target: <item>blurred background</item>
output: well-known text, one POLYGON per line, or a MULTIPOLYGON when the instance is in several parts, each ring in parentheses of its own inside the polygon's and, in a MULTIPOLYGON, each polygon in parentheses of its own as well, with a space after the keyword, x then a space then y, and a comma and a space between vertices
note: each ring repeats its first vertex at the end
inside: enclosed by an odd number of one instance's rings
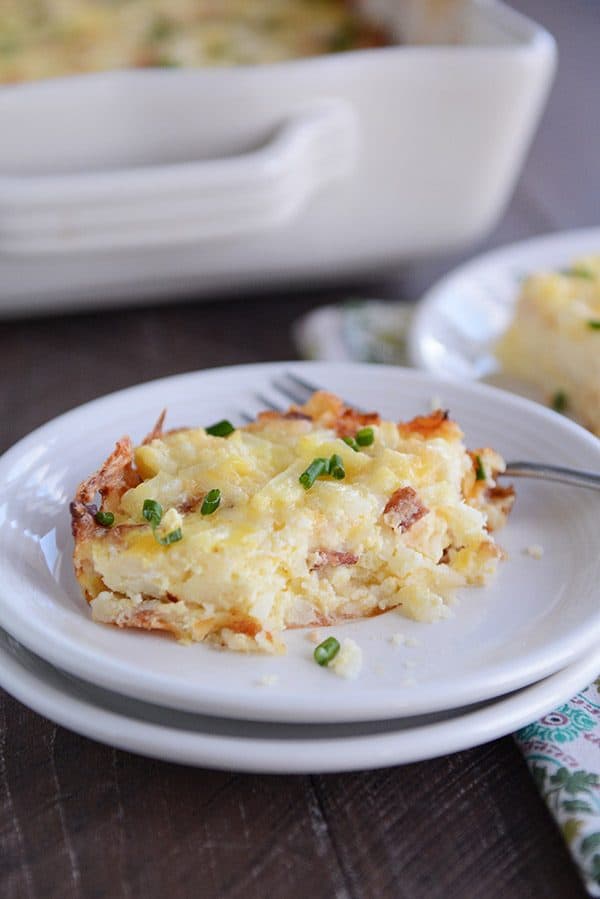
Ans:
POLYGON ((558 229, 592 225, 597 220, 599 125, 593 113, 600 6, 587 0, 520 0, 511 4, 425 0, 375 0, 357 5, 339 0, 164 0, 4 0, 0 14, 0 335, 5 367, 18 372, 31 403, 8 397, 2 437, 5 446, 47 417, 96 395, 145 379, 199 367, 294 357, 301 353, 292 331, 299 318, 326 304, 377 298, 389 304, 392 326, 405 327, 401 304, 413 303, 446 271, 483 249, 558 229), (553 34, 560 60, 556 76, 553 34), (23 360, 45 359, 43 368, 23 360))

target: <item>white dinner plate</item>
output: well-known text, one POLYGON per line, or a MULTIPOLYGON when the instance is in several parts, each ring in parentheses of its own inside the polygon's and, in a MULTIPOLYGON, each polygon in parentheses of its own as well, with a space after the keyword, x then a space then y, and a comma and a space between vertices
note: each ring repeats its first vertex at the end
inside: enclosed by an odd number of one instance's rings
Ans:
POLYGON ((0 629, 0 686, 33 710, 70 730, 112 746, 167 761, 230 770, 287 774, 361 770, 415 762, 472 747, 504 735, 535 720, 572 697, 595 677, 600 669, 600 652, 597 648, 567 668, 535 684, 503 698, 455 712, 377 722, 315 725, 277 724, 216 718, 168 709, 127 698, 65 674, 26 650, 0 629))
POLYGON ((565 269, 579 256, 600 253, 600 228, 559 233, 514 244, 482 255, 449 273, 428 291, 417 306, 409 333, 408 350, 412 364, 436 374, 464 379, 481 379, 539 401, 544 401, 543 392, 537 387, 503 373, 494 353, 494 346, 511 321, 523 277, 538 271, 565 269))
POLYGON ((480 385, 445 382, 424 372, 381 366, 284 363, 211 370, 152 382, 99 399, 54 420, 17 444, 0 461, 0 625, 35 654, 83 679, 133 697, 181 709, 237 718, 297 722, 327 722, 372 720, 455 708, 494 697, 531 683, 570 664, 592 647, 600 628, 600 561, 597 544, 599 493, 535 481, 518 483, 518 501, 508 526, 498 537, 509 554, 492 586, 463 590, 453 618, 432 625, 409 621, 396 612, 334 627, 337 637, 351 636, 363 647, 364 667, 358 680, 347 681, 313 663, 311 643, 302 629, 287 633, 288 655, 276 657, 220 651, 205 645, 182 646, 164 636, 112 628, 93 623, 72 572, 69 503, 79 481, 93 471, 124 432, 139 441, 163 407, 169 406, 169 426, 201 424, 261 408, 255 392, 274 395, 269 383, 288 369, 341 394, 363 408, 378 408, 386 417, 407 418, 429 409, 432 396, 438 396, 464 428, 470 446, 492 445, 509 457, 569 464, 600 471, 600 442, 576 425, 526 400, 480 385), (534 542, 545 547, 543 559, 534 559, 523 551, 534 542), (390 638, 399 631, 417 645, 396 647, 390 638), (261 686, 263 677, 277 675, 276 686, 261 686))

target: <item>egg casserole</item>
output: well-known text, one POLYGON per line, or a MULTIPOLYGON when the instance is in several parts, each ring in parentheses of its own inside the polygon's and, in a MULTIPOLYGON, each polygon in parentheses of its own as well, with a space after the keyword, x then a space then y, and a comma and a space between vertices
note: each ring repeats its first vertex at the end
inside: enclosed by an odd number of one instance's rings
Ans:
POLYGON ((286 413, 264 412, 252 423, 236 430, 226 421, 207 427, 163 431, 163 416, 142 444, 134 449, 129 438, 122 438, 100 469, 80 485, 71 507, 75 573, 96 621, 120 626, 169 632, 182 642, 209 640, 234 650, 285 651, 280 635, 286 628, 325 626, 341 620, 372 616, 394 608, 410 618, 430 622, 447 616, 457 587, 487 583, 502 555, 490 532, 504 524, 514 500, 514 491, 495 482, 505 463, 493 449, 466 451, 459 427, 442 410, 400 424, 382 420, 377 413, 358 413, 330 393, 316 392, 304 406, 294 406, 286 413))
POLYGON ((382 29, 364 17, 350 0, 182 0, 2 0, 0 18, 0 82, 13 82, 119 68, 254 64, 383 45, 391 42, 382 29))
POLYGON ((545 393, 549 403, 558 411, 570 411, 589 429, 600 436, 600 256, 588 256, 577 261, 566 271, 533 274, 525 280, 519 295, 513 320, 508 330, 498 344, 496 353, 505 371, 540 386, 545 393))

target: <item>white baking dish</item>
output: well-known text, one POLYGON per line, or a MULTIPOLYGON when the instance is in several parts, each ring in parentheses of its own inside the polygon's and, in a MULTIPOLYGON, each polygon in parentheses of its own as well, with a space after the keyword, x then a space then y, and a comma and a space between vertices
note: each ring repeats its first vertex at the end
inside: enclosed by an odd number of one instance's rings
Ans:
MULTIPOLYGON (((261 66, 221 69, 115 72, 0 88, 0 312, 43 311, 186 294, 205 295, 299 280, 312 282, 370 271, 425 254, 462 247, 492 228, 507 202, 542 109, 554 72, 555 44, 549 33, 499 2, 474 2, 467 7, 461 44, 430 46, 403 45, 261 66)), ((364 4, 394 25, 395 0, 373 0, 364 4)))

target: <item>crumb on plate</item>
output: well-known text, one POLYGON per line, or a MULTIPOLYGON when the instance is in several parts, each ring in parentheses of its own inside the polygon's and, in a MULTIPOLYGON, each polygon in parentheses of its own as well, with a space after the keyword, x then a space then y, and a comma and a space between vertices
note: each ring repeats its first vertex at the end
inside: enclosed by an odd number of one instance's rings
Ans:
POLYGON ((328 666, 339 676, 348 679, 353 679, 357 678, 361 671, 363 662, 362 651, 359 645, 352 638, 343 639, 339 652, 328 666))
POLYGON ((528 546, 524 550, 525 554, 535 559, 540 559, 543 557, 544 551, 543 547, 538 544, 533 544, 528 546))

